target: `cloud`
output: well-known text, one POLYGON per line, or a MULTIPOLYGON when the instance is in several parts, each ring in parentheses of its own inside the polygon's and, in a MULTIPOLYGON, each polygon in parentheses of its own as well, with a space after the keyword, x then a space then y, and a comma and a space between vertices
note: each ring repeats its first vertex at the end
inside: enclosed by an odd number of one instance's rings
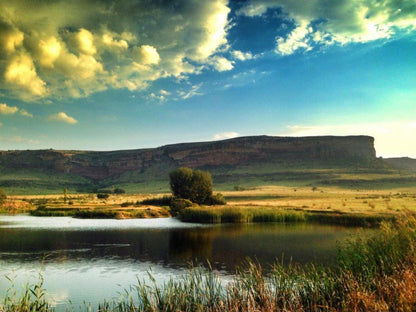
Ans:
POLYGON ((18 113, 23 116, 28 117, 33 117, 33 115, 25 110, 23 109, 19 109, 18 107, 12 106, 8 106, 8 105, 4 103, 0 103, 0 115, 13 115, 17 113, 18 113))
POLYGON ((17 113, 19 109, 17 107, 13 107, 9 106, 8 105, 4 103, 0 103, 0 114, 7 115, 11 115, 17 113))
POLYGON ((214 135, 213 139, 216 140, 220 140, 234 138, 239 136, 240 134, 236 132, 222 132, 214 135))
POLYGON ((231 52, 231 54, 236 60, 243 61, 249 60, 253 58, 253 55, 249 52, 244 52, 237 50, 235 50, 231 52))
POLYGON ((332 135, 369 135, 375 137, 375 146, 378 156, 389 157, 399 157, 406 156, 416 158, 416 145, 412 144, 416 127, 416 121, 409 122, 389 122, 353 124, 327 125, 312 126, 292 125, 287 127, 287 131, 279 135, 290 136, 309 136, 332 135))
POLYGON ((190 90, 186 92, 184 91, 180 91, 178 92, 179 96, 183 99, 188 99, 195 96, 203 95, 203 93, 199 91, 202 86, 202 83, 201 83, 197 85, 193 85, 190 90))
POLYGON ((66 123, 71 124, 76 124, 78 121, 72 117, 68 116, 67 114, 63 112, 59 112, 59 113, 51 115, 50 115, 48 119, 52 121, 57 121, 66 123))
POLYGON ((301 21, 299 25, 297 25, 295 29, 290 33, 286 39, 280 38, 277 39, 277 43, 276 52, 285 55, 290 55, 295 51, 301 48, 307 51, 311 50, 312 48, 308 41, 311 41, 307 36, 313 32, 312 28, 307 21, 301 21))
POLYGON ((143 45, 143 46, 135 48, 136 53, 138 56, 139 61, 140 59, 140 63, 147 65, 150 64, 158 64, 160 60, 160 57, 156 49, 156 48, 153 47, 149 45, 143 45))
POLYGON ((20 54, 12 58, 6 68, 4 73, 4 77, 7 84, 13 88, 20 88, 24 93, 24 98, 27 98, 27 94, 30 94, 39 97, 46 95, 47 91, 45 85, 47 84, 38 76, 33 60, 29 55, 25 54, 20 54))
POLYGON ((401 32, 415 31, 416 27, 416 4, 412 1, 404 1, 382 0, 378 1, 368 0, 333 1, 319 0, 306 2, 302 1, 282 0, 250 0, 237 13, 251 17, 261 16, 271 9, 279 9, 283 12, 278 17, 285 18, 288 24, 292 24, 294 28, 290 33, 276 38, 276 53, 287 55, 301 49, 310 50, 315 46, 321 46, 337 44, 343 45, 354 42, 363 43, 380 39, 388 39, 401 32))
POLYGON ((7 0, 0 3, 0 75, 0 88, 8 90, 8 96, 12 95, 26 101, 31 101, 43 98, 56 99, 72 97, 82 97, 108 89, 128 89, 132 91, 140 91, 146 88, 156 80, 169 77, 183 78, 191 74, 200 74, 204 70, 231 70, 232 62, 223 57, 229 48, 227 38, 229 25, 228 15, 230 11, 227 0, 211 0, 201 1, 196 4, 194 0, 182 0, 177 3, 141 0, 72 1, 36 2, 25 0, 7 0))
POLYGON ((30 113, 23 109, 20 109, 19 111, 20 115, 27 117, 28 117, 32 118, 33 116, 34 115, 30 113))
POLYGON ((20 144, 23 143, 27 143, 32 145, 36 145, 40 143, 40 141, 31 139, 27 139, 20 136, 4 137, 0 136, 0 142, 11 143, 16 144, 16 143, 20 144))
POLYGON ((224 57, 220 56, 216 56, 210 59, 212 60, 210 61, 213 67, 219 72, 228 71, 234 68, 233 63, 233 62, 229 60, 224 57))

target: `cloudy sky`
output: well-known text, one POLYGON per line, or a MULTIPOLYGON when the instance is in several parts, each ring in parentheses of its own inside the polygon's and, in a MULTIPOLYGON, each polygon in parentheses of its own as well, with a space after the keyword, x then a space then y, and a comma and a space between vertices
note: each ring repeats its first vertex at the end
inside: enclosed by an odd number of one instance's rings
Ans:
POLYGON ((237 1, 215 0, 71 0, 1 0, 0 5, 0 150, 53 148, 58 149, 108 150, 153 147, 171 143, 212 140, 240 136, 265 134, 291 136, 367 134, 375 137, 378 156, 416 156, 416 2, 412 0, 259 0, 237 1))

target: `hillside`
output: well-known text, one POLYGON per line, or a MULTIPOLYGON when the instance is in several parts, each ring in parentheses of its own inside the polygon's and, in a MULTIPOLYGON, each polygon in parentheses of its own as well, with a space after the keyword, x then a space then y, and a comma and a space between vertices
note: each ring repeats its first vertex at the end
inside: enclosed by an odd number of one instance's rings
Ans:
POLYGON ((72 191, 84 192, 99 187, 122 187, 132 192, 155 192, 168 190, 168 174, 172 169, 182 166, 208 170, 213 174, 215 186, 219 189, 229 189, 235 187, 250 187, 261 184, 334 184, 344 184, 343 178, 345 173, 375 173, 390 174, 390 168, 376 158, 373 137, 357 136, 287 137, 253 136, 220 141, 176 144, 163 146, 158 148, 102 152, 84 151, 34 150, 18 151, 0 151, 0 186, 13 193, 61 192, 63 187, 67 187, 72 191))
POLYGON ((407 157, 402 157, 398 158, 389 158, 385 159, 385 163, 386 162, 392 166, 399 169, 411 172, 416 172, 416 159, 414 159, 407 157))

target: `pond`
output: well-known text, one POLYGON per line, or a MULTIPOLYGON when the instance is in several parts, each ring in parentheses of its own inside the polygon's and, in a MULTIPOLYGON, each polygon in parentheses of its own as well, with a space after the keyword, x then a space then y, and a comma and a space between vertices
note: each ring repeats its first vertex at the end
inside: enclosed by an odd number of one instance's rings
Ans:
POLYGON ((39 273, 44 279, 49 301, 55 303, 58 311, 64 309, 70 300, 76 310, 86 302, 90 302, 93 307, 105 300, 117 299, 118 295, 139 279, 148 279, 149 270, 159 283, 185 273, 192 263, 200 263, 205 265, 209 262, 215 271, 225 278, 234 274, 237 266, 242 265, 248 258, 255 259, 267 269, 276 261, 304 263, 314 261, 322 264, 329 265, 334 262, 337 243, 352 235, 369 231, 345 227, 304 223, 296 224, 242 224, 206 225, 183 223, 173 218, 117 220, 96 220, 76 219, 68 217, 35 217, 20 215, 18 216, 0 216, 0 297, 3 298, 11 283, 5 276, 13 280, 19 290, 28 282, 33 283, 37 282, 39 273))

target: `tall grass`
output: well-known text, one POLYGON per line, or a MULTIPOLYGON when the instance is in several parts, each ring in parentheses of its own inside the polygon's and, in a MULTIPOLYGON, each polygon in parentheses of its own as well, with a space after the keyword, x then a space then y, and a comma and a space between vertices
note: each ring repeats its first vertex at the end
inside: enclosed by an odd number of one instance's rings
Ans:
MULTIPOLYGON (((384 223, 377 233, 366 239, 353 239, 340 246, 337 265, 331 268, 310 265, 302 266, 293 264, 285 265, 276 262, 271 273, 266 275, 259 264, 250 261, 240 269, 232 280, 225 281, 212 271, 197 267, 193 268, 180 279, 171 279, 163 284, 158 284, 150 273, 150 284, 140 280, 126 292, 124 298, 116 302, 103 302, 96 311, 115 312, 150 311, 154 312, 183 311, 217 312, 240 311, 260 311, 265 312, 280 311, 291 312, 298 311, 311 312, 326 311, 330 312, 353 311, 416 311, 416 219, 410 216, 393 223, 384 223)), ((34 298, 25 294, 21 300, 14 301, 6 297, 0 311, 49 311, 41 288, 33 288, 34 298)))
POLYGON ((222 206, 224 207, 192 207, 182 210, 179 215, 179 220, 186 222, 213 223, 240 223, 263 222, 289 222, 306 221, 306 215, 303 211, 279 210, 267 208, 233 207, 222 206))
POLYGON ((269 207, 252 207, 248 206, 234 207, 222 206, 220 207, 190 207, 181 211, 178 217, 182 222, 217 223, 252 223, 275 222, 316 222, 326 224, 335 224, 347 226, 360 226, 373 227, 378 226, 384 221, 393 221, 396 217, 392 215, 372 214, 333 213, 315 212, 311 212, 289 209, 277 209, 269 207))

